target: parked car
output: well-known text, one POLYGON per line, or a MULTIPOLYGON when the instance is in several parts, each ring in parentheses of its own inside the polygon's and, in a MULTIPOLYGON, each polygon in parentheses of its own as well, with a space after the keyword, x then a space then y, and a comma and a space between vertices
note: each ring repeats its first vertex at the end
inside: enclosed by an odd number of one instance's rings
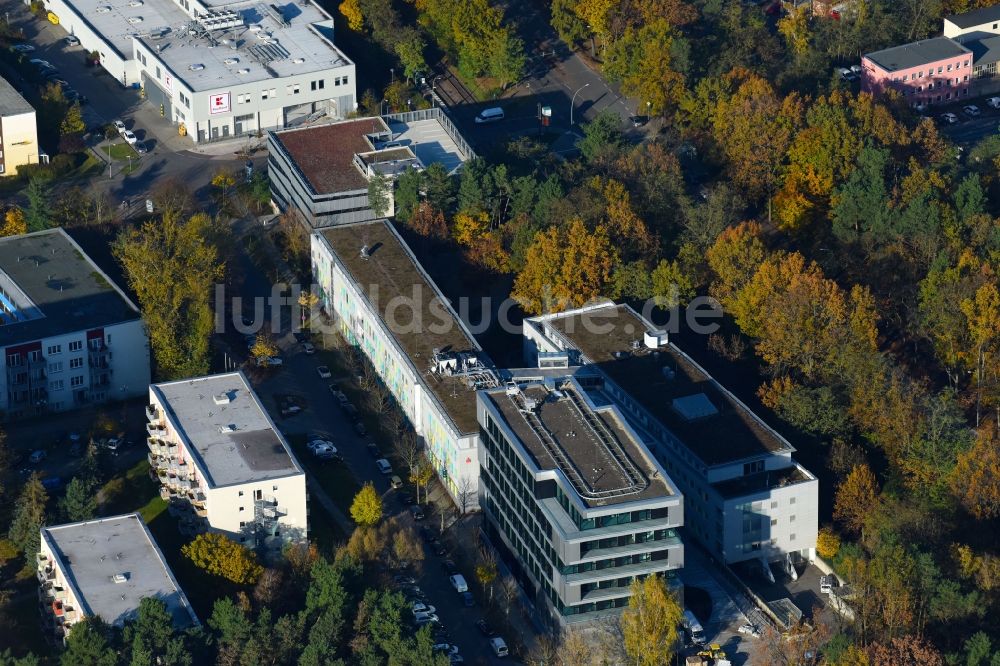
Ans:
POLYGON ((120 434, 119 436, 110 438, 104 441, 104 447, 113 455, 117 455, 129 447, 132 444, 120 434))
POLYGON ((432 613, 414 613, 414 619, 415 623, 419 626, 430 623, 440 623, 440 618, 436 614, 432 613))
POLYGON ((996 109, 1000 109, 1000 97, 991 97, 986 100, 986 105, 992 108, 996 109))
POLYGON ((359 417, 359 413, 356 407, 352 403, 348 402, 342 402, 341 405, 343 409, 347 416, 353 420, 355 420, 359 417))
POLYGON ((328 440, 317 439, 308 442, 307 447, 309 450, 315 457, 323 459, 331 459, 337 457, 338 453, 336 447, 328 440))
POLYGON ((411 610, 414 615, 420 613, 424 613, 431 614, 436 612, 436 608, 434 606, 428 605, 422 602, 416 602, 412 604, 411 610))
POLYGON ((336 384, 330 384, 329 389, 334 398, 343 406, 349 402, 347 397, 345 393, 338 388, 336 384))
POLYGON ((404 493, 400 495, 401 502, 407 506, 412 506, 415 502, 415 497, 410 493, 404 493))
POLYGON ((80 46, 80 40, 74 35, 69 35, 62 40, 69 46, 80 46))
POLYGON ((459 648, 457 646, 447 643, 440 643, 432 645, 432 651, 442 653, 449 654, 447 655, 456 654, 459 652, 459 648))
POLYGON ((942 124, 954 124, 958 122, 958 117, 954 113, 948 112, 940 115, 939 118, 942 124))
POLYGON ((475 624, 476 627, 484 637, 490 638, 496 636, 495 632, 493 630, 484 619, 479 619, 475 624))
POLYGON ((474 597, 472 593, 468 591, 460 594, 464 606, 468 608, 474 607, 475 603, 474 597))
POLYGON ((435 540, 431 545, 433 553, 437 556, 443 556, 447 554, 447 548, 442 542, 435 540))
POLYGON ((367 435, 367 430, 365 426, 362 422, 358 421, 354 423, 354 427, 359 436, 363 436, 367 435))
POLYGON ((303 353, 310 355, 314 355, 316 350, 315 347, 312 343, 308 342, 301 343, 303 353))
POLYGON ((468 586, 464 578, 461 574, 456 574, 449 577, 449 581, 451 584, 459 594, 468 591, 468 586))
POLYGON ((115 120, 112 124, 120 134, 124 133, 127 129, 125 123, 120 120, 115 120))
POLYGON ((136 143, 133 147, 136 152, 141 155, 148 153, 148 148, 145 143, 140 141, 136 143))
POLYGON ((509 653, 508 648, 503 638, 495 636, 490 639, 490 645, 493 652, 496 657, 501 658, 508 656, 509 653))
POLYGON ((425 515, 422 509, 419 505, 411 505, 409 508, 411 514, 414 520, 419 521, 424 519, 425 515))
POLYGON ((121 135, 129 145, 134 145, 138 140, 137 136, 130 130, 127 130, 121 133, 121 135))
POLYGON ((37 464, 41 462, 46 459, 47 455, 44 450, 34 450, 29 457, 29 462, 32 464, 37 464))
POLYGON ((397 490, 403 487, 403 482, 398 475, 392 475, 390 478, 390 485, 392 489, 397 490))
POLYGON ((46 477, 41 480, 42 486, 48 491, 56 491, 62 488, 63 484, 61 477, 55 476, 49 476, 51 477, 46 477))
POLYGON ((457 664, 464 664, 465 662, 464 658, 460 654, 457 653, 449 655, 449 663, 453 666, 457 664))
POLYGON ((981 113, 980 109, 975 105, 970 105, 963 106, 963 112, 971 118, 978 117, 981 113))
POLYGON ((375 463, 379 470, 381 474, 386 475, 390 475, 392 471, 391 463, 387 459, 383 458, 381 459, 377 459, 375 463))
POLYGON ((450 559, 445 559, 442 563, 442 569, 445 574, 449 576, 459 573, 457 569, 456 565, 454 561, 450 559))
POLYGON ((35 51, 35 47, 29 44, 17 44, 12 47, 14 51, 21 53, 29 53, 35 51))
POLYGON ((34 58, 29 60, 29 63, 39 68, 43 68, 56 69, 49 62, 43 59, 34 58))
POLYGON ((328 379, 332 377, 332 374, 328 367, 329 366, 322 365, 317 367, 317 373, 321 379, 328 379))
POLYGON ((379 449, 375 443, 370 441, 365 444, 367 450, 370 455, 376 459, 379 459, 384 457, 379 449))

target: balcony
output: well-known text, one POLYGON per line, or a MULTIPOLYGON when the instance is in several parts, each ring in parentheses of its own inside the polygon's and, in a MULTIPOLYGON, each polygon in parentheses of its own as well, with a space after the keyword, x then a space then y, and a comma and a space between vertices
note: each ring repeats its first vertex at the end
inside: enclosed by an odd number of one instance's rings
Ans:
POLYGON ((166 429, 164 425, 160 424, 152 423, 147 423, 146 428, 147 432, 150 438, 161 438, 165 437, 166 433, 166 429))
POLYGON ((161 420, 161 415, 156 405, 149 404, 145 408, 145 413, 148 421, 155 424, 159 423, 161 420))

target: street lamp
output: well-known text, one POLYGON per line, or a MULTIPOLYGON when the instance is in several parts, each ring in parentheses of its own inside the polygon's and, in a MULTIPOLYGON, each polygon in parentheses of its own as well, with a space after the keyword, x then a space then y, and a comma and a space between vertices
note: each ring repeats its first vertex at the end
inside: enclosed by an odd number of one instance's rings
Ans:
POLYGON ((575 91, 573 96, 571 100, 570 115, 570 124, 572 128, 574 121, 573 122, 574 115, 574 106, 576 97, 582 90, 590 85, 590 83, 586 83, 577 90, 575 91))
POLYGON ((390 75, 391 79, 390 82, 392 85, 394 82, 394 68, 390 68, 390 75))
POLYGON ((436 75, 432 80, 432 107, 436 106, 435 92, 436 88, 436 81, 444 77, 442 75, 436 75))

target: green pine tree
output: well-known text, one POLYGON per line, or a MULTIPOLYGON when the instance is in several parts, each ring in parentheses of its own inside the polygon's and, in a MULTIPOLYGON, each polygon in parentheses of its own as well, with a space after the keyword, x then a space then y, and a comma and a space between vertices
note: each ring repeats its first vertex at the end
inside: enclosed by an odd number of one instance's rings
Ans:
POLYGON ((38 475, 34 474, 25 485, 15 505, 13 518, 8 534, 10 540, 26 557, 31 558, 39 551, 40 539, 40 529, 45 523, 45 509, 48 499, 48 495, 38 475))

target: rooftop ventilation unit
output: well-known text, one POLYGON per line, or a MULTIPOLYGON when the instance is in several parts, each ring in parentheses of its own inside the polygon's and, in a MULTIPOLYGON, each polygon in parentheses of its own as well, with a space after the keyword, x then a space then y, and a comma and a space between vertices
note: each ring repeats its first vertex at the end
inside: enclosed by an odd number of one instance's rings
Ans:
POLYGON ((237 58, 228 58, 224 59, 224 64, 229 65, 234 65, 239 63, 239 59, 237 58))
POLYGON ((197 17, 198 23, 207 31, 221 30, 231 28, 242 26, 243 24, 239 14, 230 10, 211 10, 197 17))
POLYGON ((213 400, 216 405, 224 405, 229 403, 232 401, 229 393, 222 393, 213 395, 213 400))
POLYGON ((127 18, 127 22, 131 24, 137 24, 143 22, 143 17, 139 16, 132 16, 134 17, 129 17, 127 18))
POLYGON ((204 64, 197 63, 189 66, 189 70, 192 71, 201 71, 205 69, 205 68, 204 64))
POLYGON ((122 584, 127 582, 128 576, 124 573, 118 573, 112 576, 112 581, 116 584, 122 584))
POLYGON ((644 343, 647 348, 652 349, 656 349, 667 344, 668 340, 668 332, 661 330, 653 330, 644 332, 644 343))
POLYGON ((237 71, 237 73, 243 75, 251 73, 249 68, 242 68, 237 71))
POLYGON ((220 434, 226 434, 236 432, 237 428, 234 424, 223 425, 219 426, 219 430, 220 434))
POLYGON ((709 417, 718 414, 718 410, 715 406, 704 393, 697 393, 697 394, 676 398, 672 402, 673 409, 686 421, 692 421, 709 417))
POLYGON ((304 58, 296 58, 291 61, 295 64, 302 64, 306 61, 305 60, 304 58))
POLYGON ((95 9, 95 13, 108 13, 112 11, 112 8, 109 6, 100 6, 95 9))

